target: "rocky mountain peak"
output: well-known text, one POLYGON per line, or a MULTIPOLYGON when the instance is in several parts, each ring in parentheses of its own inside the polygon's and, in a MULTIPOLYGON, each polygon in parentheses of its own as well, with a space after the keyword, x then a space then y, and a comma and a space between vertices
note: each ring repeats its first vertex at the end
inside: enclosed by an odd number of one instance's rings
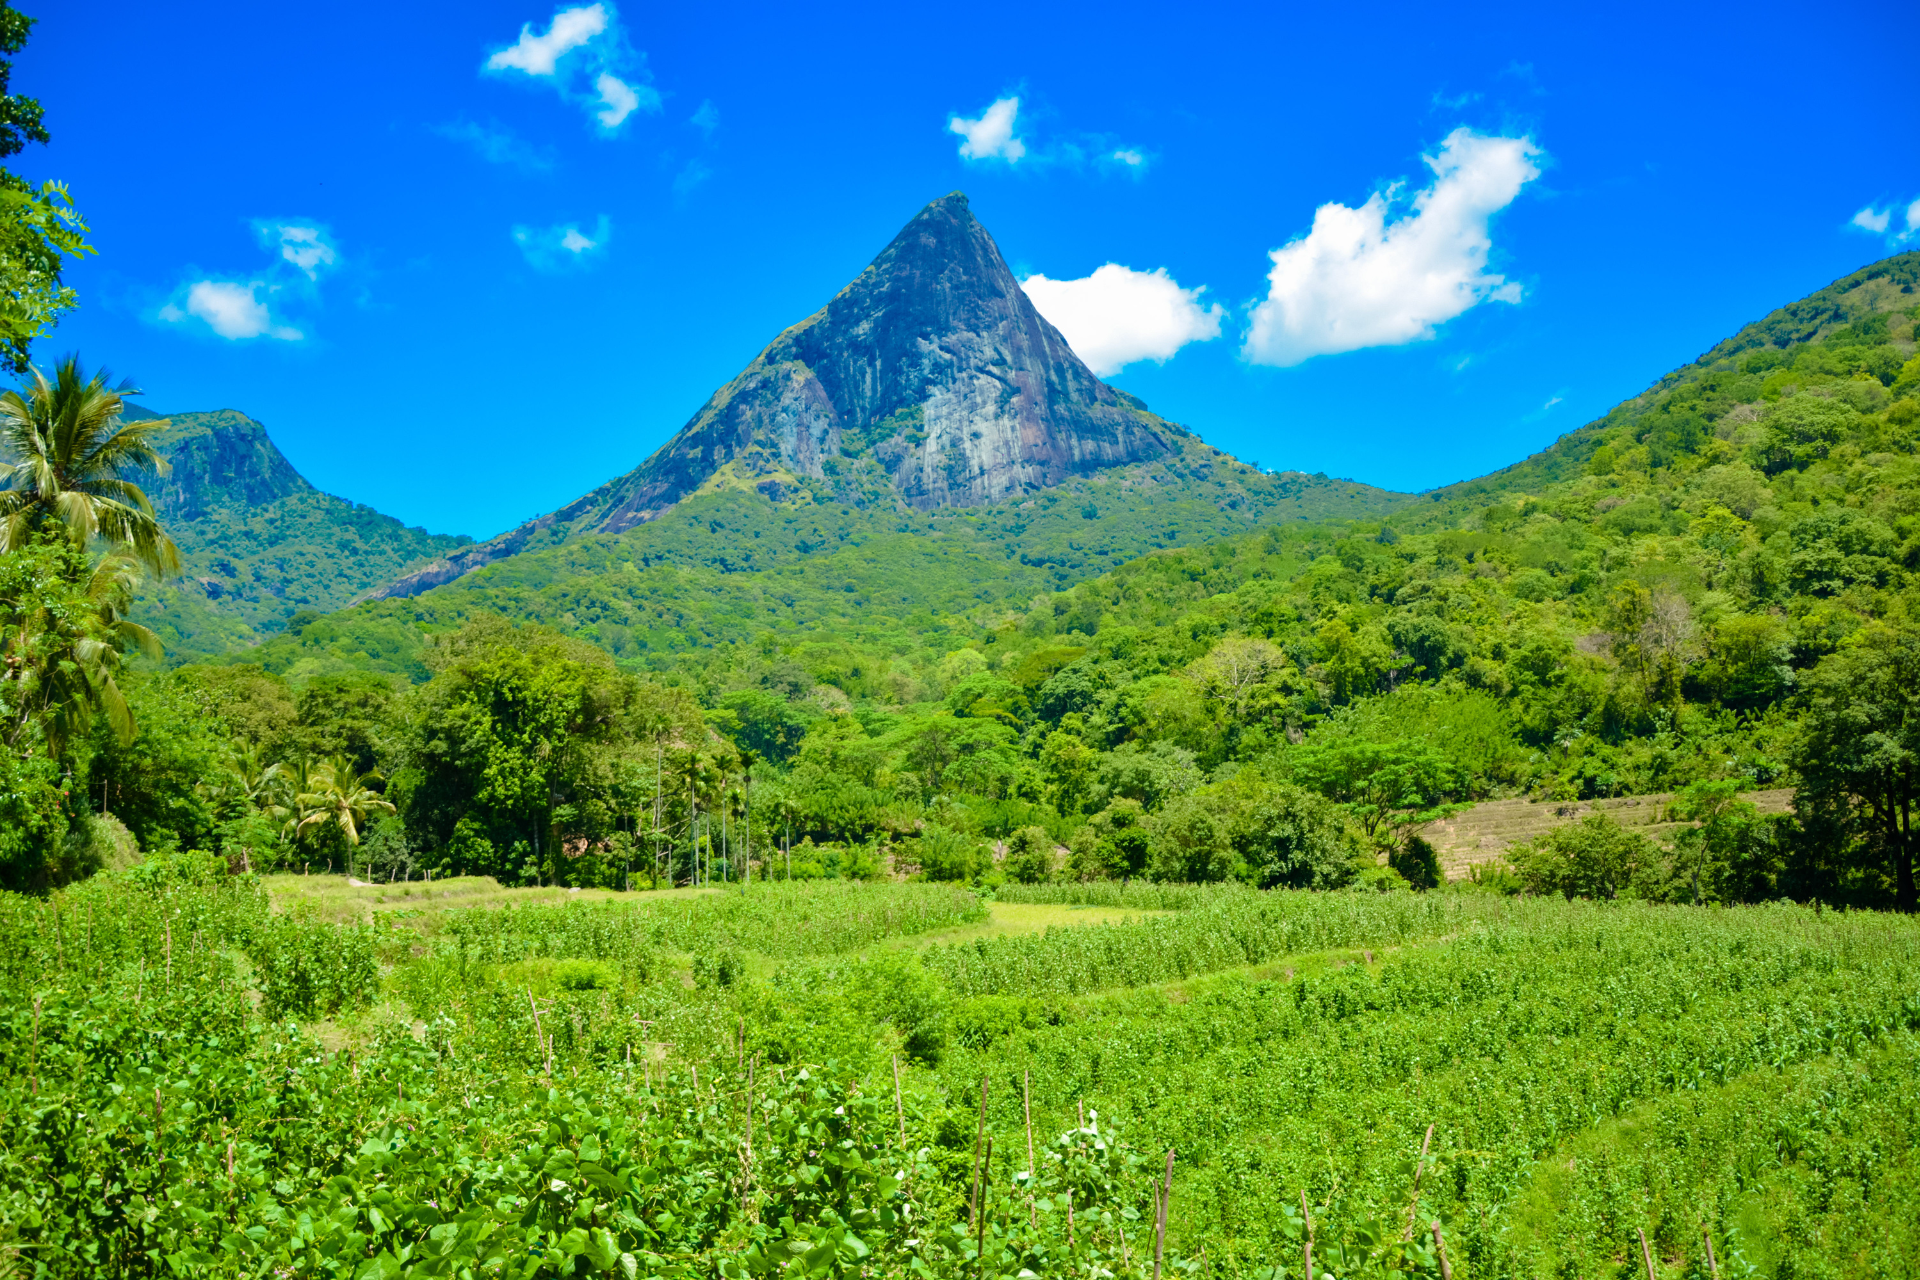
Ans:
POLYGON ((689 495, 715 488, 752 489, 776 501, 810 490, 885 496, 920 509, 987 504, 1104 468, 1156 459, 1176 448, 1175 429, 1102 383, 1032 305, 964 194, 956 192, 927 204, 862 272, 819 311, 783 332, 741 373, 717 391, 681 430, 641 466, 570 505, 390 586, 383 594, 411 595, 528 546, 579 533, 617 532, 655 518, 689 495))

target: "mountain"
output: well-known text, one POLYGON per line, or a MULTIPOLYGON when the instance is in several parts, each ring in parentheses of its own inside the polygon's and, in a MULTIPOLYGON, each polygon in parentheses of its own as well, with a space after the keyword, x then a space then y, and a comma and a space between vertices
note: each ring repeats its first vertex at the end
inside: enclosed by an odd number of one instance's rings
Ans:
MULTIPOLYGON (((182 576, 149 587, 139 604, 140 614, 160 635, 172 660, 211 656, 251 645, 280 630, 301 610, 327 612, 344 606, 367 590, 470 543, 470 538, 432 535, 349 500, 322 493, 302 477, 271 440, 262 424, 234 410, 172 414, 153 442, 170 467, 168 475, 143 477, 142 484, 182 553, 182 576)), ((162 416, 129 405, 129 419, 162 416)))
POLYGON ((926 205, 863 272, 819 311, 785 330, 737 376, 720 388, 677 434, 637 468, 562 508, 417 571, 375 593, 377 597, 413 595, 515 553, 591 534, 617 533, 655 519, 692 495, 723 489, 752 490, 775 502, 823 497, 924 511, 995 503, 1109 469, 1175 455, 1187 433, 1097 378, 1031 304, 993 240, 958 191, 926 205))
POLYGON ((1656 469, 1703 448, 1723 432, 1724 419, 1741 404, 1777 400, 1783 387, 1839 378, 1892 385, 1903 362, 1913 355, 1912 339, 1891 336, 1901 319, 1909 319, 1920 298, 1920 251, 1908 251, 1868 265, 1745 326, 1690 363, 1672 371, 1638 395, 1616 405, 1606 415, 1563 436, 1541 452, 1489 475, 1430 491, 1421 521, 1438 528, 1491 497, 1533 490, 1580 475, 1590 467, 1595 452, 1610 439, 1631 438, 1627 449, 1644 448, 1646 464, 1656 469))

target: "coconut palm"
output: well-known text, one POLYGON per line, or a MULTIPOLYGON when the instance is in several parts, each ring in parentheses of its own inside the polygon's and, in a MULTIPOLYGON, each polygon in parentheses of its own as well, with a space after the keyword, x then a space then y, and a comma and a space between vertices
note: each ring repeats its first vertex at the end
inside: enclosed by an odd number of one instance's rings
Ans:
POLYGON ((146 469, 165 475, 168 467, 154 450, 150 438, 166 419, 122 423, 123 395, 138 393, 129 383, 109 388, 104 370, 86 378, 74 356, 61 360, 51 381, 37 368, 30 370, 26 388, 0 394, 0 440, 15 461, 0 468, 0 552, 22 547, 43 529, 62 525, 81 546, 97 537, 158 573, 179 570, 178 550, 162 528, 144 491, 121 474, 146 469))
POLYGON ((371 813, 395 813, 395 806, 365 784, 380 779, 378 772, 357 773, 349 757, 338 756, 312 770, 307 781, 312 789, 298 796, 299 817, 297 830, 302 833, 336 826, 349 846, 356 846, 371 813))
POLYGON ((235 816, 264 811, 271 816, 284 816, 277 804, 283 765, 263 761, 258 745, 250 744, 235 751, 226 763, 224 773, 215 783, 216 802, 223 813, 235 816))
POLYGON ((85 734, 95 714, 103 714, 123 744, 132 740, 135 729, 132 713, 115 679, 123 654, 134 648, 158 657, 161 645, 152 631, 129 620, 125 613, 140 575, 138 566, 127 557, 109 554, 93 565, 79 589, 79 599, 49 608, 47 600, 12 619, 6 635, 0 637, 0 649, 5 655, 5 679, 18 682, 19 692, 12 700, 19 718, 6 737, 10 745, 28 721, 37 718, 44 724, 49 747, 58 754, 70 740, 85 734))

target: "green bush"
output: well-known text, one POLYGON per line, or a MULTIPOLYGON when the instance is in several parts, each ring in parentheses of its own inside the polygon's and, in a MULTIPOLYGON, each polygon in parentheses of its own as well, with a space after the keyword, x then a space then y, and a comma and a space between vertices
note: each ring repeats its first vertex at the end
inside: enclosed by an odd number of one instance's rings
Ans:
POLYGON ((1507 857, 1531 893, 1561 893, 1567 898, 1612 899, 1629 888, 1636 879, 1657 872, 1663 865, 1658 848, 1643 836, 1623 829, 1605 812, 1596 812, 1573 824, 1557 828, 1510 850, 1507 857))
POLYGON ((1389 866, 1404 878, 1411 887, 1420 890, 1436 889, 1443 881, 1437 851, 1431 843, 1419 835, 1410 835, 1389 854, 1389 866))
POLYGON ((302 1018, 333 1015, 345 1010, 371 1005, 379 976, 371 927, 331 925, 304 918, 281 915, 268 917, 256 932, 249 953, 255 965, 263 998, 263 1011, 267 1016, 302 1018))
POLYGON ((1054 840, 1045 828, 1037 825, 1020 828, 1008 839, 1005 860, 1005 871, 1015 881, 1022 884, 1038 884, 1051 880, 1054 869, 1054 840))
POLYGON ((554 966, 553 973, 554 981, 562 990, 575 991, 610 990, 619 986, 619 972, 613 965, 600 961, 571 959, 561 961, 554 966))
POLYGON ((745 974, 745 963, 739 952, 730 947, 698 952, 694 957, 692 971, 696 985, 701 988, 725 988, 733 986, 745 974))
POLYGON ((917 860, 922 874, 927 880, 948 882, 970 880, 978 873, 982 860, 982 851, 978 840, 943 825, 930 823, 922 831, 913 848, 913 855, 917 860))

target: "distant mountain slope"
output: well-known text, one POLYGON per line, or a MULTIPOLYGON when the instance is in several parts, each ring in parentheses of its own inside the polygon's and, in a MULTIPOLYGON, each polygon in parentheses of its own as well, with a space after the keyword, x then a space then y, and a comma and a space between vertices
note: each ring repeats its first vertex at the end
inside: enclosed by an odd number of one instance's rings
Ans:
POLYGON ((410 596, 510 555, 571 538, 625 530, 656 518, 691 495, 720 488, 752 489, 777 502, 806 497, 925 511, 998 502, 1096 472, 1178 453, 1183 432, 1099 380, 1032 305, 986 230, 957 191, 924 207, 864 271, 821 310, 787 329, 706 403, 677 434, 637 468, 562 508, 393 583, 378 596, 410 596))
POLYGON ((1722 418, 1736 406, 1776 398, 1795 376, 1881 378, 1912 354, 1911 343, 1885 341, 1889 321, 1920 302, 1920 251, 1910 251, 1873 263, 1746 326, 1691 363, 1674 370, 1640 394, 1615 406, 1602 418, 1566 434, 1542 452, 1486 476, 1428 492, 1429 505, 1413 520, 1423 527, 1442 527, 1495 494, 1532 492, 1583 473, 1606 440, 1630 435, 1629 447, 1646 449, 1645 464, 1657 467, 1697 449, 1726 429, 1722 418), (1854 340, 1833 343, 1835 335, 1854 340))
POLYGON ((544 623, 604 646, 625 666, 669 666, 685 652, 763 635, 780 644, 800 638, 882 644, 904 653, 942 637, 972 637, 1040 594, 1058 591, 1155 549, 1186 546, 1262 526, 1334 519, 1379 519, 1414 499, 1347 482, 1296 473, 1263 474, 1186 435, 1175 452, 1154 462, 1110 470, 1016 500, 971 508, 916 512, 884 506, 808 500, 774 502, 755 490, 719 489, 684 501, 660 519, 617 534, 583 536, 512 556, 419 596, 372 601, 289 629, 244 657, 297 677, 338 669, 379 669, 424 679, 424 637, 483 610, 544 623))
MULTIPOLYGON (((149 588, 137 606, 142 620, 159 632, 172 661, 211 656, 251 645, 281 630, 296 612, 337 610, 376 585, 469 543, 472 539, 432 535, 359 504, 320 492, 298 473, 257 422, 234 410, 173 414, 155 442, 170 465, 170 474, 145 478, 142 483, 181 551, 183 575, 149 588)), ((161 416, 134 408, 128 417, 161 416)))

